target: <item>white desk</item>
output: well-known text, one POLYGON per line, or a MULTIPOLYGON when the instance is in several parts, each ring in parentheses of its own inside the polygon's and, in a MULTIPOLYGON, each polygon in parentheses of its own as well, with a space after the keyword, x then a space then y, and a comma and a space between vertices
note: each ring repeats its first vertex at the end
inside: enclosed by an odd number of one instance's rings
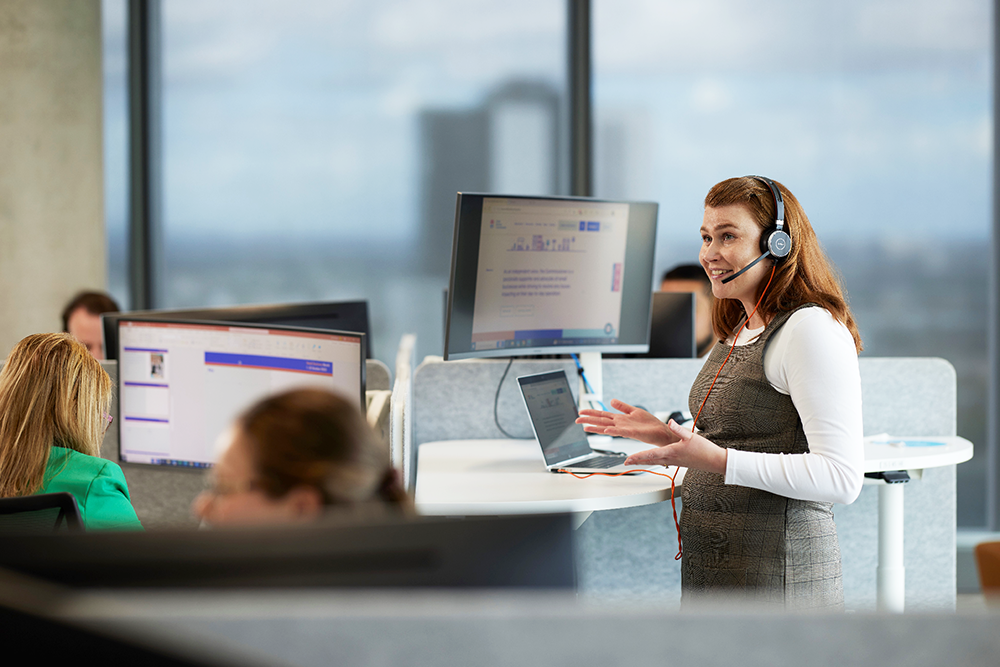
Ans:
MULTIPOLYGON (((656 503, 670 498, 670 479, 658 475, 646 474, 611 477, 597 475, 583 480, 564 474, 546 472, 537 442, 533 440, 457 440, 424 443, 419 446, 415 501, 421 514, 453 516, 572 512, 574 516, 574 525, 579 526, 593 511, 624 508, 656 503)), ((648 449, 648 445, 634 441, 614 440, 597 446, 631 453, 648 449)))
MULTIPOLYGON (((423 514, 448 516, 572 512, 577 527, 594 511, 632 507, 659 502, 670 498, 670 479, 650 474, 616 477, 595 476, 585 480, 546 472, 535 440, 457 440, 424 443, 420 445, 415 497, 418 510, 423 514)), ((879 520, 877 584, 877 605, 880 610, 903 612, 905 605, 905 566, 903 554, 905 484, 866 479, 866 483, 879 485, 879 520)), ((969 460, 973 454, 973 443, 959 437, 893 437, 894 441, 944 441, 943 446, 909 447, 872 443, 873 438, 865 438, 865 473, 907 469, 913 479, 920 479, 922 469, 956 464, 969 460)), ((594 445, 632 453, 649 447, 636 441, 615 440, 605 445, 594 445)), ((676 498, 680 497, 683 469, 676 479, 676 498)))
MULTIPOLYGON (((879 516, 877 590, 877 605, 879 610, 900 613, 905 609, 904 520, 904 497, 905 483, 891 484, 866 478, 866 483, 879 484, 879 516)), ((886 436, 874 436, 865 440, 865 473, 899 470, 908 470, 912 479, 919 479, 923 469, 957 464, 972 459, 973 444, 961 437, 892 436, 892 441, 924 441, 945 442, 940 446, 907 446, 901 447, 889 444, 877 444, 873 441, 886 440, 886 436)))

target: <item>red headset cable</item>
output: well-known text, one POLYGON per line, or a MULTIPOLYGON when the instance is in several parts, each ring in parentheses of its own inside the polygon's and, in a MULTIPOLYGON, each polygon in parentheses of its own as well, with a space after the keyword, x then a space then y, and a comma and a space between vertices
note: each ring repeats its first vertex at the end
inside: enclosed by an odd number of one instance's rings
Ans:
MULTIPOLYGON (((707 401, 722 370, 728 361, 736 345, 739 335, 756 313, 775 275, 776 265, 773 265, 770 277, 753 310, 733 335, 733 343, 723 363, 719 368, 701 404, 692 424, 692 432, 697 424, 698 419, 707 401)), ((644 472, 669 478, 671 482, 671 503, 678 542, 678 550, 674 560, 682 559, 683 552, 675 499, 675 479, 680 467, 674 465, 676 469, 672 475, 644 469, 644 472)), ((605 473, 599 472, 580 474, 559 468, 558 472, 566 473, 578 479, 586 479, 595 475, 599 475, 616 477, 637 472, 631 470, 615 473, 605 473)))

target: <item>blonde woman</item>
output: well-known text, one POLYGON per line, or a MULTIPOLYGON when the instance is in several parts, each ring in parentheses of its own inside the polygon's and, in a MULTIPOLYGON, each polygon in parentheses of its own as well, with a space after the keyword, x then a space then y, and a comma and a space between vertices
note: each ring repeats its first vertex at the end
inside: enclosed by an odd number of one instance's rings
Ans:
POLYGON ((0 498, 67 491, 76 497, 86 529, 142 530, 141 525, 131 504, 126 482, 119 465, 99 457, 101 443, 111 420, 112 380, 84 346, 72 336, 64 334, 32 334, 14 346, 0 374, 0 498))

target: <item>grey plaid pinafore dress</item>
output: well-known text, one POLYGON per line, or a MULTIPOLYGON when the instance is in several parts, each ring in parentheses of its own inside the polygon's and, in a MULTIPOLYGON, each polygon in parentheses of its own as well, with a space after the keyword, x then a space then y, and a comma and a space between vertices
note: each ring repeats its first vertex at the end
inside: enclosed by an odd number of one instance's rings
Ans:
MULTIPOLYGON (((682 575, 682 603, 690 604, 703 595, 742 602, 781 605, 792 608, 843 609, 840 549, 830 503, 795 500, 758 489, 724 484, 724 475, 690 469, 683 480, 680 526, 683 548, 682 575)), ((721 447, 757 452, 795 454, 809 451, 801 421, 790 397, 773 389, 765 377, 763 359, 770 337, 785 323, 794 310, 776 315, 755 342, 736 347, 717 381, 696 425, 703 436, 721 447)), ((730 346, 718 343, 692 386, 688 404, 695 415, 730 346)))

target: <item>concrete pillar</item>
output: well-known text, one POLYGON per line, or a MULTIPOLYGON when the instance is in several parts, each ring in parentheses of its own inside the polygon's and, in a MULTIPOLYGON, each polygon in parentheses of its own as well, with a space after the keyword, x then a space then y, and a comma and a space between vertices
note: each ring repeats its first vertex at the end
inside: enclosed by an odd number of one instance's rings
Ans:
POLYGON ((103 204, 101 14, 101 0, 0 0, 0 359, 21 338, 29 333, 60 330, 59 316, 65 303, 81 288, 104 289, 106 280, 106 249, 103 204))

